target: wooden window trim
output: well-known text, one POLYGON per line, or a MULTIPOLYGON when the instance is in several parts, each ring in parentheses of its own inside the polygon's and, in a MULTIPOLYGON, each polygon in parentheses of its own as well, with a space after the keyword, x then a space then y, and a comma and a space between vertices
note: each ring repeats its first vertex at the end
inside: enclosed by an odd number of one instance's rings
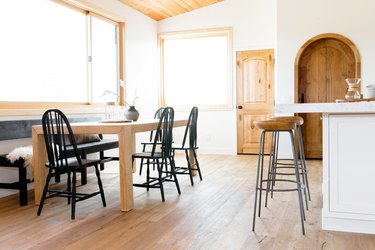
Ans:
POLYGON ((0 102, 0 116, 20 116, 37 115, 41 115, 48 109, 57 108, 62 110, 67 113, 74 114, 83 114, 100 113, 104 113, 105 108, 105 104, 98 103, 94 104, 84 103, 72 103, 50 102, 0 102))
MULTIPOLYGON (((159 100, 159 106, 162 107, 166 106, 164 90, 165 89, 164 82, 164 71, 163 67, 164 55, 164 47, 163 45, 165 40, 181 39, 186 38, 213 37, 216 36, 226 36, 228 40, 227 51, 228 55, 228 59, 227 90, 228 90, 227 97, 227 103, 222 105, 199 105, 200 110, 213 111, 225 111, 233 109, 233 94, 232 71, 232 27, 226 27, 224 28, 202 29, 196 30, 192 30, 162 33, 158 34, 158 40, 160 72, 159 100)), ((189 111, 191 108, 191 106, 187 105, 185 106, 181 106, 175 107, 175 110, 180 111, 189 111)))

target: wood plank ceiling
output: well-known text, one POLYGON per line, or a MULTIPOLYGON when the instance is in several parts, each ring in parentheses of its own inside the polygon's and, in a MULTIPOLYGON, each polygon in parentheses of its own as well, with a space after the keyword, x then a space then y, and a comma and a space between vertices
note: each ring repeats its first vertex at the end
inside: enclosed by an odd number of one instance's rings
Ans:
POLYGON ((204 7, 213 4, 223 1, 224 0, 118 0, 121 2, 131 7, 152 18, 158 21, 163 19, 181 14, 186 12, 204 7))

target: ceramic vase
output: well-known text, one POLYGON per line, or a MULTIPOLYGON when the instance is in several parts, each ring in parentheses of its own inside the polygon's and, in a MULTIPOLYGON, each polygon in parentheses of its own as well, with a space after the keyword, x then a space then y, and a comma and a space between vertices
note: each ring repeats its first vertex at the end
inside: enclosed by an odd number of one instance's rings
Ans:
POLYGON ((130 106, 125 112, 125 119, 135 121, 137 121, 139 117, 139 113, 135 108, 135 106, 130 106))

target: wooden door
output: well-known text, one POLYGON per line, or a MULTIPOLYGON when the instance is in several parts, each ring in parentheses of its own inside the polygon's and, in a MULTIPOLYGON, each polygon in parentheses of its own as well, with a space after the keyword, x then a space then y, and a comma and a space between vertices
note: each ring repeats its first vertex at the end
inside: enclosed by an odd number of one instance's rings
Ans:
POLYGON ((236 53, 236 58, 237 62, 236 66, 237 70, 237 151, 239 154, 244 153, 255 154, 259 153, 260 131, 253 126, 253 121, 265 119, 274 114, 274 53, 272 49, 267 50, 245 51, 240 51, 236 53))
MULTIPOLYGON (((299 98, 298 102, 303 103, 312 103, 333 102, 337 99, 343 99, 347 89, 345 78, 352 77, 356 77, 355 57, 353 51, 348 45, 341 41, 333 38, 327 38, 318 40, 308 46, 301 56, 298 66, 299 81, 298 88, 299 98)), ((315 114, 299 114, 304 117, 305 122, 302 128, 305 152, 306 158, 322 158, 322 130, 321 113, 315 114)))

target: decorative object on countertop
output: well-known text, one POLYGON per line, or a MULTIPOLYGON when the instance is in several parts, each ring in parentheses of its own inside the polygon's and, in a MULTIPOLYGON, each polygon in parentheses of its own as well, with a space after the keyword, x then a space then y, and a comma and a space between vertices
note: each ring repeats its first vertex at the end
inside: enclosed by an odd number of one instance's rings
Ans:
POLYGON ((367 97, 370 98, 375 98, 375 85, 371 84, 366 86, 367 97))
POLYGON ((125 119, 135 121, 137 121, 139 117, 139 113, 135 108, 135 106, 129 106, 129 107, 124 113, 125 119))
POLYGON ((361 78, 346 78, 345 80, 348 86, 348 88, 347 92, 345 96, 345 99, 349 101, 357 99, 361 99, 361 95, 359 91, 359 85, 361 81, 361 78))

